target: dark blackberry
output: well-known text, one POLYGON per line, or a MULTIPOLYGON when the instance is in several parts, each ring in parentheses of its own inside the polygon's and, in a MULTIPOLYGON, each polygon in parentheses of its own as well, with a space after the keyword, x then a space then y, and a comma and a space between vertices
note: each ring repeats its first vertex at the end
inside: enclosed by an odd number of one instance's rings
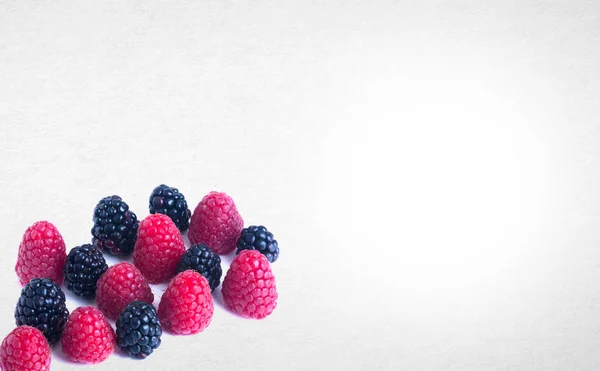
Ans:
POLYGON ((69 316, 69 312, 65 303, 65 296, 59 285, 55 283, 48 278, 33 278, 22 290, 14 314, 17 326, 27 325, 35 327, 41 331, 51 345, 59 340, 69 316))
POLYGON ((149 199, 149 208, 150 214, 158 213, 168 215, 182 233, 189 228, 189 222, 191 214, 186 201, 184 195, 179 192, 177 188, 173 188, 163 184, 162 184, 154 189, 149 199))
POLYGON ((186 270, 194 270, 196 271, 206 278, 212 291, 219 286, 221 276, 222 276, 221 260, 219 255, 206 245, 200 243, 191 246, 184 254, 178 263, 177 268, 177 274, 186 270))
POLYGON ((92 242, 96 247, 113 255, 126 255, 132 252, 136 241, 139 222, 135 214, 131 211, 126 203, 118 196, 114 195, 103 198, 95 207, 93 216, 94 226, 91 231, 93 236, 92 242))
POLYGON ((236 255, 240 253, 243 250, 256 250, 266 256, 269 262, 273 263, 277 260, 279 253, 279 249, 277 241, 274 238, 272 233, 268 231, 263 225, 259 226, 252 226, 243 229, 239 238, 237 241, 237 250, 236 255))
POLYGON ((100 277, 108 268, 108 267, 101 251, 94 246, 89 244, 75 247, 70 250, 64 269, 65 284, 68 289, 78 296, 91 297, 95 296, 97 282, 100 277))
POLYGON ((143 359, 152 353, 154 349, 158 348, 161 343, 162 328, 154 307, 150 304, 140 301, 134 301, 126 306, 121 312, 116 322, 116 328, 117 346, 127 354, 134 358, 143 359))

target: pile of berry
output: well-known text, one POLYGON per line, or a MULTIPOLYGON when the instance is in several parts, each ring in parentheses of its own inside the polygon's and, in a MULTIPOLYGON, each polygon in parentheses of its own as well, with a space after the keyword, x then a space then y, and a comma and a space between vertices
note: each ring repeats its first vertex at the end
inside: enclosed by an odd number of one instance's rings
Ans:
POLYGON ((39 221, 27 228, 20 243, 15 271, 23 288, 15 310, 16 328, 5 337, 0 347, 0 369, 7 371, 50 370, 50 347, 59 341, 66 357, 75 363, 99 363, 108 358, 115 348, 134 358, 144 359, 160 346, 163 331, 176 335, 197 334, 210 324, 214 310, 212 292, 220 286, 222 273, 220 256, 237 252, 222 282, 221 291, 224 305, 234 313, 247 318, 262 319, 271 314, 276 307, 278 295, 270 264, 277 260, 279 253, 278 243, 264 226, 250 226, 246 228, 233 200, 226 193, 211 192, 199 202, 192 214, 184 197, 176 188, 160 185, 154 189, 149 200, 149 215, 140 222, 124 200, 117 196, 104 197, 94 209, 91 243, 73 247, 67 256, 65 242, 55 226, 48 221, 39 221), (61 284, 75 295, 95 299, 96 306, 79 307, 69 314, 61 284), (157 308, 153 306, 154 297, 150 284, 169 282, 157 308), (109 267, 102 252, 118 256, 132 255, 133 263, 121 262, 109 267), (191 246, 186 249, 181 233, 187 230, 191 246), (115 320, 116 332, 109 320, 115 320))

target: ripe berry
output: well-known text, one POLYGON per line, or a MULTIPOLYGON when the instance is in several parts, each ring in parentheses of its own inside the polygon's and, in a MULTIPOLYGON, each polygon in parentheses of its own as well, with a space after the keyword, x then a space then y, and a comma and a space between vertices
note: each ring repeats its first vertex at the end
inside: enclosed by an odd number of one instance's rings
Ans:
POLYGON ((47 278, 41 279, 35 278, 24 287, 21 291, 21 295, 17 303, 14 314, 17 326, 25 325, 35 327, 41 331, 47 339, 50 344, 54 344, 60 338, 66 323, 69 313, 65 303, 65 296, 59 285, 47 278))
POLYGON ((123 262, 110 267, 101 277, 98 281, 97 286, 96 298, 98 307, 109 319, 116 319, 122 309, 135 300, 143 301, 151 304, 154 300, 154 296, 146 280, 140 271, 130 263, 123 262))
POLYGON ((113 255, 127 255, 131 253, 133 249, 137 235, 138 221, 136 215, 130 210, 128 205, 118 196, 114 195, 103 198, 95 207, 93 216, 94 226, 91 231, 93 236, 93 244, 101 250, 103 250, 113 255))
POLYGON ((46 221, 39 221, 27 228, 22 238, 19 248, 17 262, 15 268, 21 285, 25 285, 34 278, 49 278, 59 284, 63 282, 63 267, 65 263, 66 255, 66 249, 65 244, 61 235, 54 225, 46 221))
POLYGON ((65 327, 61 340, 63 352, 71 361, 81 363, 98 363, 103 361, 110 356, 114 349, 115 345, 115 334, 110 324, 101 312, 94 307, 90 306, 76 308, 71 314, 65 327))
POLYGON ((222 273, 220 256, 214 252, 211 248, 203 244, 197 244, 190 247, 181 258, 177 266, 177 273, 179 273, 190 269, 198 272, 207 279, 208 282, 212 291, 219 286, 222 273))
POLYGON ((276 261, 279 254, 279 249, 277 241, 274 238, 272 233, 267 230, 264 226, 251 226, 242 230, 241 235, 237 241, 237 254, 244 250, 256 250, 265 255, 268 261, 272 263, 276 261))
POLYGON ((155 188, 149 198, 149 208, 150 214, 158 213, 168 215, 173 221, 180 231, 184 231, 188 229, 189 225, 189 221, 191 214, 186 201, 184 195, 179 192, 177 188, 173 188, 163 184, 155 188))
POLYGON ((186 250, 183 239, 179 231, 173 222, 168 216, 161 214, 153 214, 145 218, 141 223, 138 232, 138 236, 133 255, 133 261, 135 265, 144 275, 150 283, 158 283, 166 281, 175 275, 176 266, 179 261, 186 250))
POLYGON ((143 359, 152 354, 153 350, 159 347, 161 343, 162 328, 154 307, 150 304, 139 301, 136 301, 129 304, 120 314, 116 322, 117 346, 127 354, 134 358, 143 359))
POLYGON ((203 243, 207 245, 220 255, 228 254, 234 249, 237 240, 243 227, 243 220, 230 196, 223 193, 213 191, 204 197, 196 207, 191 218, 190 226, 188 234, 191 244, 203 243))
POLYGON ((0 369, 4 371, 50 371, 51 355, 50 348, 46 339, 38 329, 28 326, 21 326, 11 331, 3 341, 0 347, 0 369))
POLYGON ((278 294, 276 288, 275 279, 272 273, 270 265, 266 257, 255 250, 243 250, 240 254, 235 257, 224 279, 222 287, 222 292, 224 304, 234 312, 244 317, 258 319, 262 319, 271 314, 277 305, 278 294))
POLYGON ((174 334, 194 334, 203 331, 209 324, 212 318, 214 308, 209 284, 207 280, 197 272, 192 270, 187 270, 177 275, 169 284, 161 299, 159 306, 158 313, 161 323, 164 329, 174 334))
POLYGON ((64 267, 65 284, 68 289, 78 296, 89 297, 95 296, 97 282, 100 277, 108 268, 108 267, 101 251, 94 246, 89 244, 84 245, 72 248, 67 257, 67 262, 64 267))

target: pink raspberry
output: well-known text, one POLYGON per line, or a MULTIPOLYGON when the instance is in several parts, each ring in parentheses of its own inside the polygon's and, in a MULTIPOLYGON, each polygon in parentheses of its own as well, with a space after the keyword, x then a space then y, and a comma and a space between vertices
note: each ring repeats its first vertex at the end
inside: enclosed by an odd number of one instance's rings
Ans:
POLYGON ((138 231, 138 235, 133 254, 133 260, 135 265, 144 275, 150 283, 160 283, 168 280, 175 275, 177 264, 186 250, 183 239, 177 227, 169 216, 161 214, 153 214, 145 218, 140 224, 138 231))
POLYGON ((65 355, 73 362, 86 363, 98 363, 103 361, 108 358, 115 348, 116 340, 116 335, 110 324, 104 316, 101 311, 91 306, 76 308, 70 315, 61 338, 62 348, 65 355))
POLYGON ((177 275, 170 283, 162 297, 159 305, 158 314, 159 318, 164 329, 172 333, 184 335, 197 333, 203 331, 210 323, 214 310, 210 287, 206 278, 197 272, 192 270, 187 270, 177 275))
POLYGON ((222 293, 224 304, 234 312, 244 317, 258 319, 262 319, 271 314, 277 305, 278 294, 276 289, 275 278, 272 273, 270 265, 266 257, 256 250, 243 250, 234 259, 227 273, 222 285, 222 293))
POLYGON ((0 347, 0 369, 4 371, 50 371, 51 354, 49 345, 45 337, 38 329, 27 326, 20 326, 13 330, 3 341, 0 347))
POLYGON ((26 285, 32 278, 49 278, 60 285, 64 279, 63 272, 63 268, 66 261, 66 247, 63 238, 57 229, 52 223, 45 221, 38 221, 26 229, 19 247, 17 262, 15 268, 21 285, 26 285))
POLYGON ((235 203, 227 194, 218 192, 212 191, 202 199, 195 209, 191 218, 189 230, 188 234, 191 244, 203 243, 207 245, 220 255, 224 255, 230 253, 235 247, 238 239, 243 228, 243 220, 236 207, 235 203))

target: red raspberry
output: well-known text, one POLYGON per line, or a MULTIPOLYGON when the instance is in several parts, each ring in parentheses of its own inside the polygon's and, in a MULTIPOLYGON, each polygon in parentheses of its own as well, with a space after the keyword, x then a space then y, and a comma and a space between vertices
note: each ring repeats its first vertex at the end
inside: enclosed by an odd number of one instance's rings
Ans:
POLYGON ((266 257, 256 250, 243 250, 240 254, 235 257, 227 273, 222 285, 222 293, 224 304, 234 312, 244 317, 258 319, 262 319, 271 314, 277 305, 278 294, 276 288, 275 278, 272 273, 270 265, 266 257))
POLYGON ((115 348, 116 340, 116 335, 110 324, 104 316, 101 311, 91 306, 76 308, 70 315, 61 338, 62 348, 65 355, 73 362, 86 363, 98 363, 103 361, 108 358, 115 348))
POLYGON ((28 326, 20 326, 15 329, 4 339, 0 348, 0 369, 4 371, 50 371, 51 356, 49 344, 44 336, 38 329, 28 326))
POLYGON ((159 318, 164 329, 172 333, 185 335, 198 333, 204 330, 209 324, 212 318, 214 308, 210 287, 206 278, 197 272, 192 270, 187 270, 178 274, 169 284, 161 299, 159 306, 158 313, 159 318))
POLYGON ((26 285, 32 278, 49 278, 58 284, 62 283, 64 278, 63 273, 63 269, 66 259, 66 249, 64 241, 61 235, 55 226, 49 222, 45 221, 38 221, 26 229, 19 247, 18 257, 15 269, 19 278, 21 285, 26 285))
POLYGON ((158 283, 166 281, 170 279, 175 275, 177 264, 186 250, 183 239, 180 232, 177 227, 169 216, 162 214, 153 214, 145 218, 140 224, 138 231, 138 235, 133 254, 133 261, 135 265, 144 275, 150 283, 158 283))
POLYGON ((133 301, 138 300, 153 304, 154 296, 146 280, 140 271, 130 263, 123 262, 110 267, 98 280, 96 298, 98 307, 109 319, 116 319, 123 308, 133 301))
POLYGON ((220 255, 224 255, 230 253, 235 247, 237 241, 243 228, 243 220, 237 209, 233 200, 227 195, 223 193, 212 191, 202 199, 195 209, 191 218, 189 230, 188 234, 191 244, 203 243, 207 245, 220 255))

